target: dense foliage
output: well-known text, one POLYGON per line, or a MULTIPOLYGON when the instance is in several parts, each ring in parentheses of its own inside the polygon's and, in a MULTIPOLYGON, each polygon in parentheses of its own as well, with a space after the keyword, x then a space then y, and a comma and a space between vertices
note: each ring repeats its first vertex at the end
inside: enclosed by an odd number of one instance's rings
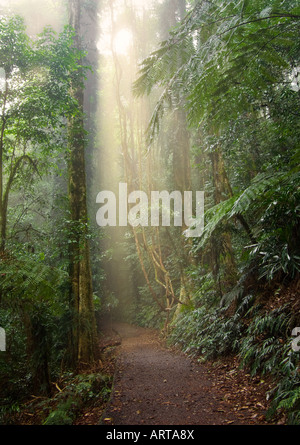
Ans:
POLYGON ((1 422, 18 409, 19 405, 31 395, 48 397, 53 393, 53 383, 71 363, 72 329, 76 315, 70 292, 70 269, 72 262, 70 255, 70 244, 82 229, 70 216, 65 175, 69 158, 68 139, 68 121, 79 113, 78 103, 72 94, 71 88, 76 84, 82 85, 82 77, 88 68, 79 63, 83 53, 74 46, 74 30, 67 26, 57 35, 49 26, 35 38, 29 38, 22 17, 7 15, 0 18, 1 83, 0 102, 1 106, 0 173, 0 210, 1 232, 0 267, 1 274, 0 287, 0 325, 5 329, 7 338, 6 351, 0 355, 1 404, 0 411, 1 422))
POLYGON ((205 233, 198 239, 194 239, 190 251, 196 262, 185 270, 193 285, 190 304, 182 307, 179 316, 174 319, 171 339, 183 347, 185 351, 211 359, 232 353, 240 355, 242 366, 249 366, 253 373, 266 372, 274 376, 276 389, 273 395, 272 413, 284 407, 290 414, 289 421, 299 423, 299 355, 291 349, 291 335, 293 328, 299 324, 299 305, 297 301, 300 265, 299 236, 299 65, 299 8, 294 1, 214 2, 198 1, 158 49, 143 61, 139 79, 135 83, 135 95, 150 94, 159 87, 160 95, 149 124, 148 139, 151 145, 163 129, 170 113, 177 107, 182 107, 186 112, 194 144, 193 154, 206 189, 205 233))
MULTIPOLYGON (((235 355, 251 374, 269 375, 274 389, 266 396, 270 402, 269 417, 285 413, 287 423, 300 424, 299 353, 293 346, 292 330, 300 324, 299 284, 300 270, 300 164, 299 139, 300 49, 299 45, 300 9, 295 0, 175 1, 156 2, 146 13, 125 3, 117 10, 112 2, 103 2, 102 9, 111 28, 109 54, 97 54, 96 71, 100 78, 97 94, 88 82, 85 55, 80 49, 78 9, 71 15, 78 30, 66 27, 58 35, 49 27, 33 39, 27 35, 23 19, 17 16, 0 16, 0 216, 1 227, 0 266, 0 325, 5 328, 8 340, 6 353, 0 356, 0 380, 3 384, 0 418, 4 423, 30 395, 46 397, 41 404, 44 424, 72 424, 83 403, 90 404, 98 394, 106 401, 110 390, 110 381, 101 375, 68 373, 78 330, 88 333, 89 317, 76 324, 80 314, 97 311, 99 325, 118 319, 163 330, 169 341, 200 360, 214 360, 235 355), (98 187, 115 191, 117 182, 126 182, 129 190, 205 191, 205 227, 200 237, 185 238, 185 227, 107 227, 94 233, 86 212, 85 171, 88 183, 90 219, 94 221, 95 198, 98 187), (90 274, 87 252, 90 243, 94 288, 88 282, 86 287, 96 307, 81 301, 84 281, 90 274), (112 42, 123 28, 131 32, 131 42, 125 52, 112 42), (48 399, 58 378, 64 383, 65 391, 58 389, 49 409, 48 399), (100 112, 95 106, 100 97, 100 112)), ((94 2, 86 2, 86 19, 96 16, 94 2)), ((85 31, 87 40, 95 39, 89 25, 85 31)))

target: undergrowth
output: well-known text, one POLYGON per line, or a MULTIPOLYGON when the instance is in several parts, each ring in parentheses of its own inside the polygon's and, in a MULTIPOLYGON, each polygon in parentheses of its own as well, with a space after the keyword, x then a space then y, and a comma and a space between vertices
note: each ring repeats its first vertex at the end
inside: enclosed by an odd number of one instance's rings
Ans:
POLYGON ((112 377, 98 373, 73 375, 72 373, 67 373, 60 384, 63 388, 56 384, 57 393, 50 398, 35 398, 28 402, 15 406, 7 407, 0 412, 0 423, 7 424, 7 423, 18 424, 31 423, 45 425, 73 425, 76 419, 82 411, 105 403, 109 400, 112 384, 112 377))
POLYGON ((43 423, 45 425, 72 425, 83 407, 91 406, 100 400, 104 403, 108 401, 111 389, 111 380, 109 377, 98 374, 76 375, 76 379, 70 382, 63 391, 59 392, 54 399, 55 407, 47 416, 43 423))
POLYGON ((293 339, 291 335, 295 320, 294 315, 289 304, 269 310, 262 305, 255 302, 255 298, 250 294, 243 298, 233 313, 229 313, 228 307, 209 308, 204 304, 196 308, 188 308, 179 315, 172 327, 170 338, 170 342, 181 347, 186 353, 197 358, 201 361, 216 359, 233 353, 239 357, 241 367, 248 370, 253 375, 271 375, 275 383, 272 390, 266 397, 270 403, 266 417, 271 420, 275 415, 285 413, 288 424, 300 424, 300 352, 294 351, 292 347, 293 339))

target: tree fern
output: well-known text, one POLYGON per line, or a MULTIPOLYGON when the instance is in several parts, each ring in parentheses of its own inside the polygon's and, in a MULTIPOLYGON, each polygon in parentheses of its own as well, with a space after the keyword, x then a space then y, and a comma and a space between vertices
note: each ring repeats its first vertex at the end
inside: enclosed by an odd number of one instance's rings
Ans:
MULTIPOLYGON (((297 53, 297 43, 294 37, 299 31, 299 10, 294 7, 294 2, 278 2, 274 0, 270 2, 265 1, 253 2, 220 2, 216 5, 210 2, 198 2, 182 22, 161 45, 161 47, 143 62, 139 76, 133 89, 140 94, 149 94, 154 86, 168 86, 170 90, 176 86, 177 91, 186 101, 189 120, 195 127, 204 120, 214 120, 217 125, 227 119, 234 118, 239 111, 253 108, 248 94, 251 89, 252 100, 261 96, 269 85, 285 82, 285 72, 291 69, 292 59, 289 55, 297 53)), ((163 94, 159 101, 164 101, 167 97, 163 94)))
POLYGON ((275 186, 279 184, 286 175, 286 172, 279 172, 275 173, 271 172, 273 173, 267 174, 263 173, 256 176, 252 183, 236 200, 230 212, 230 218, 238 214, 247 212, 252 205, 259 200, 263 200, 264 194, 270 190, 274 189, 275 186))
POLYGON ((205 212, 205 225, 204 230, 199 242, 197 244, 197 249, 203 247, 210 239, 213 233, 219 225, 229 218, 230 213, 237 198, 233 197, 227 200, 223 201, 205 212))
POLYGON ((239 215, 247 214, 248 210, 261 209, 268 204, 267 197, 271 198, 278 186, 289 183, 294 185, 299 184, 300 178, 300 174, 297 172, 290 171, 286 172, 280 172, 259 174, 254 179, 249 187, 240 194, 223 201, 205 212, 205 226, 204 231, 197 245, 197 249, 202 248, 210 239, 212 235, 219 225, 239 215))

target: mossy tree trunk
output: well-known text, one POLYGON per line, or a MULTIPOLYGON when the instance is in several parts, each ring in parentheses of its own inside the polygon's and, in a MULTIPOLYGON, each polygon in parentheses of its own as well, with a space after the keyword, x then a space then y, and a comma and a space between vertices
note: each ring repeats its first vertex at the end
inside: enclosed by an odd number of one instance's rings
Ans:
MULTIPOLYGON (((93 301, 92 278, 88 237, 87 192, 85 166, 85 141, 84 118, 84 86, 75 82, 72 88, 72 95, 78 104, 79 112, 74 114, 69 120, 69 198, 72 226, 72 235, 70 253, 71 264, 70 271, 72 298, 74 313, 72 344, 73 354, 73 362, 77 367, 90 364, 94 361, 96 352, 96 342, 97 336, 95 315, 93 301)), ((79 0, 69 0, 69 23, 76 33, 74 42, 79 50, 81 47, 80 27, 81 19, 81 9, 79 0)))
MULTIPOLYGON (((236 265, 232 246, 231 233, 225 232, 220 235, 218 239, 212 237, 211 247, 212 257, 212 268, 215 278, 219 272, 219 264, 220 260, 219 257, 222 251, 224 267, 224 282, 225 290, 230 288, 236 283, 237 273, 236 265)), ((210 158, 211 158, 214 193, 215 204, 218 204, 229 196, 232 196, 232 192, 226 171, 220 146, 216 150, 211 153, 210 158)), ((221 287, 220 290, 222 294, 221 287)))

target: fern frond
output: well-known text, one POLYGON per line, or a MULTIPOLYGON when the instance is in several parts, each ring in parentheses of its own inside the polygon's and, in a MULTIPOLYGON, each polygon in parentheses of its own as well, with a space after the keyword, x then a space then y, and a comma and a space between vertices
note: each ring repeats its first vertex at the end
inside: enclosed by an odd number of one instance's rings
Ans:
POLYGON ((254 179, 249 187, 241 193, 226 200, 207 210, 205 214, 205 220, 206 222, 204 230, 199 242, 197 245, 197 249, 204 247, 218 226, 232 218, 242 215, 249 211, 254 205, 257 209, 266 205, 266 198, 271 197, 279 185, 287 184, 299 184, 300 178, 299 172, 287 171, 264 174, 258 174, 254 179))

